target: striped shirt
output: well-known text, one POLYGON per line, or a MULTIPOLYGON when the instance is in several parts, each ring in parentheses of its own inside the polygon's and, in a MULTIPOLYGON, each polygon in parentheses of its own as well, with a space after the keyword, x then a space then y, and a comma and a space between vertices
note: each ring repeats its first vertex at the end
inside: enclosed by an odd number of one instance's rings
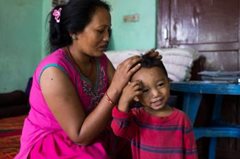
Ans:
POLYGON ((115 107, 112 112, 113 118, 111 126, 113 130, 116 135, 127 139, 131 141, 132 155, 134 159, 197 159, 197 149, 192 126, 189 119, 184 112, 173 107, 173 111, 170 116, 165 117, 161 117, 153 116, 148 113, 142 108, 135 108, 131 109, 128 113, 124 112, 121 112, 115 107))

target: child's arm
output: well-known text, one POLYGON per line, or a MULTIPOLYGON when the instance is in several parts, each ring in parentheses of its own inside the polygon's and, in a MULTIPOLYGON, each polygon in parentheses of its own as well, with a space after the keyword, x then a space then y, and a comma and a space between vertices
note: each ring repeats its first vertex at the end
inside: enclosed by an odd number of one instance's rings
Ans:
POLYGON ((119 105, 113 109, 112 116, 113 114, 113 118, 111 126, 115 135, 126 138, 130 140, 132 139, 137 130, 137 126, 136 125, 133 121, 132 119, 133 115, 129 109, 129 107, 135 96, 140 95, 142 91, 141 90, 141 83, 140 81, 137 81, 129 83, 125 88, 124 88, 121 96, 119 101, 119 105))

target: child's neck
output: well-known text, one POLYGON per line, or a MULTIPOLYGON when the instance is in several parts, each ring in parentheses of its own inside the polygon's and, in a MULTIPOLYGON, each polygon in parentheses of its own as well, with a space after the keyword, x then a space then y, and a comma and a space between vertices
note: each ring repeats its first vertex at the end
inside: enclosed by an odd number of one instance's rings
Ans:
POLYGON ((158 110, 154 110, 148 107, 144 107, 144 110, 150 114, 158 117, 166 117, 170 115, 171 115, 172 111, 173 113, 173 108, 168 105, 167 105, 161 109, 158 110))

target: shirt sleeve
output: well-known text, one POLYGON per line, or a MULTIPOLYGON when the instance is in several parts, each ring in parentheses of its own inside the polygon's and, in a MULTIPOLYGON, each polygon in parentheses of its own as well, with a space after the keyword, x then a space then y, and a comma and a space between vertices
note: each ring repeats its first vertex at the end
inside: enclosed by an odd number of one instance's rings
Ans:
POLYGON ((118 110, 117 106, 116 105, 113 109, 112 114, 113 118, 112 121, 111 126, 115 135, 121 137, 125 138, 129 140, 131 140, 134 136, 136 132, 137 127, 133 120, 133 113, 132 115, 131 111, 127 112, 122 112, 118 110))

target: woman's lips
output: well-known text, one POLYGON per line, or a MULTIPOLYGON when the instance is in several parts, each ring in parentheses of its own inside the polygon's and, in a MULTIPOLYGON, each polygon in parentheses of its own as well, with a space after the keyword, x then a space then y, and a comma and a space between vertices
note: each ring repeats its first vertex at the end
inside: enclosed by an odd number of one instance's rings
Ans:
POLYGON ((105 44, 98 47, 103 51, 105 51, 107 47, 107 44, 105 44))

